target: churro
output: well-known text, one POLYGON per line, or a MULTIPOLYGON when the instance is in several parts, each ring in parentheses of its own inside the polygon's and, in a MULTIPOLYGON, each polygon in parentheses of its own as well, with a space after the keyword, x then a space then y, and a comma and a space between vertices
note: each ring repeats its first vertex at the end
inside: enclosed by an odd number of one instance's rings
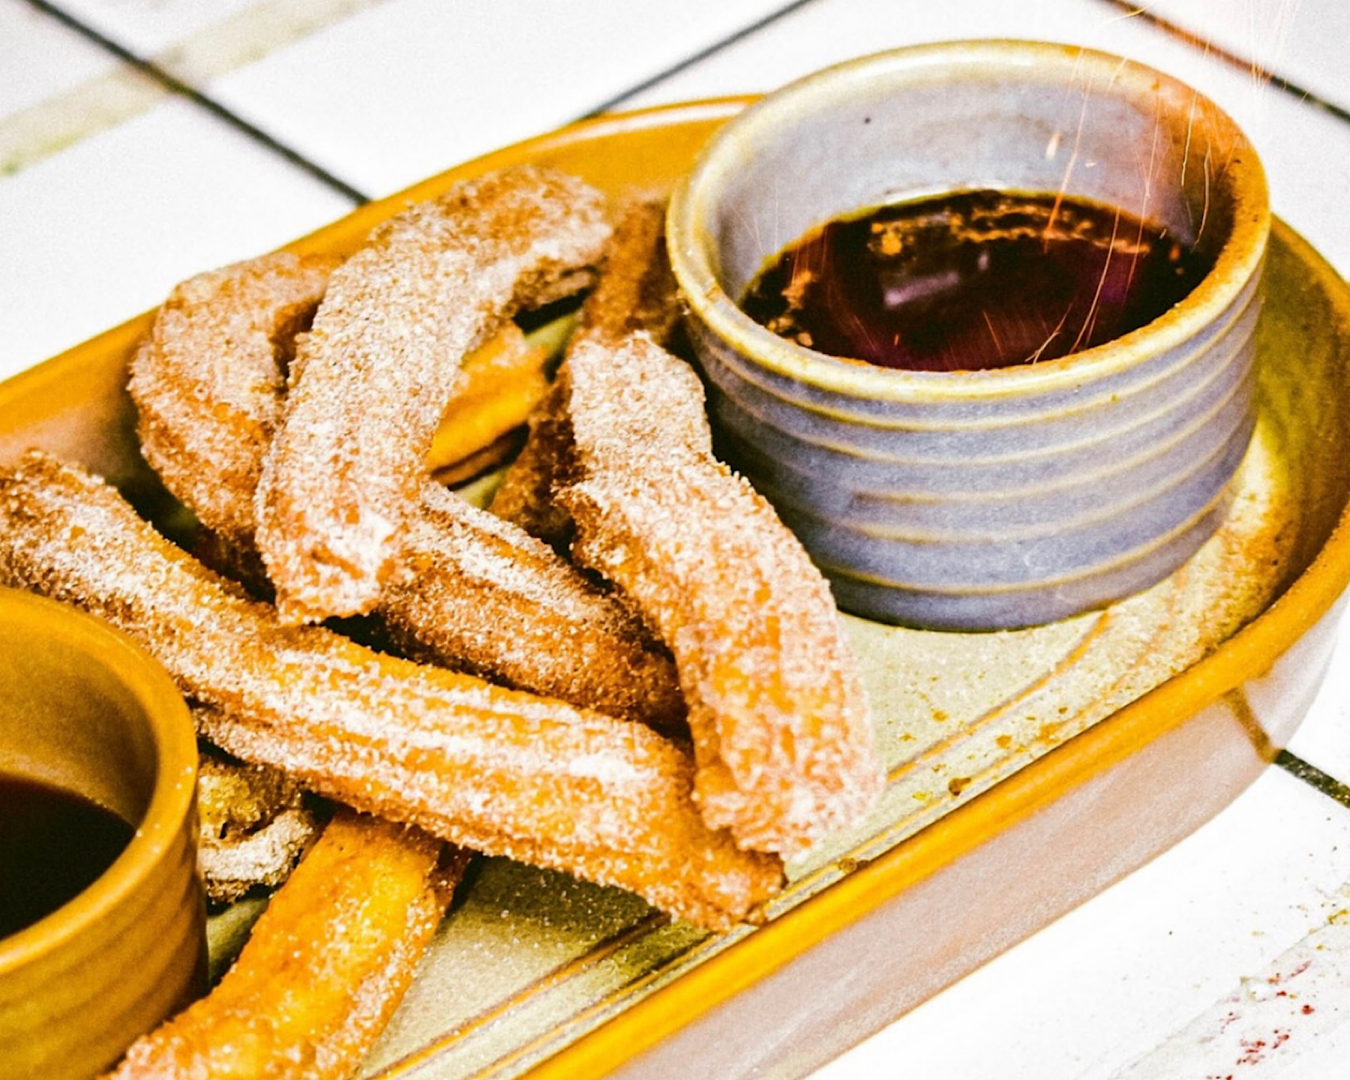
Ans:
POLYGON ((277 253, 198 275, 176 286, 158 312, 151 332, 132 359, 129 389, 138 411, 138 433, 144 456, 172 492, 209 528, 234 543, 251 543, 254 530, 252 495, 258 486, 263 454, 282 416, 288 360, 296 335, 308 326, 338 258, 277 253))
POLYGON ((201 748, 198 776, 198 823, 197 865, 209 901, 219 904, 233 902, 255 888, 274 888, 283 883, 318 834, 320 827, 298 784, 278 770, 233 760, 208 745, 201 748))
POLYGON ((402 998, 463 873, 468 857, 417 829, 340 809, 258 920, 238 958, 209 994, 134 1043, 109 1080, 217 1080, 227 1077, 274 1080, 345 1080, 353 1075, 402 998))
MULTIPOLYGON (((409 522, 403 557, 412 574, 406 582, 388 584, 380 596, 380 613, 407 647, 424 657, 517 687, 675 731, 683 722, 684 707, 671 661, 632 613, 596 587, 560 556, 520 530, 468 504, 435 483, 425 482, 409 522)), ((204 541, 212 565, 230 569, 256 588, 267 581, 252 551, 255 485, 285 398, 283 360, 293 347, 284 330, 298 323, 291 315, 299 281, 316 303, 331 265, 287 256, 270 256, 199 276, 177 287, 133 365, 132 394, 141 412, 140 428, 147 458, 160 472, 166 488, 227 542, 204 541), (231 466, 218 472, 202 471, 210 459, 223 459, 228 446, 231 466), (239 416, 255 418, 250 427, 239 416)), ((529 351, 515 326, 498 334, 499 346, 475 352, 474 368, 517 371, 519 355, 529 351)), ((460 413, 472 411, 460 398, 460 413)))
POLYGON ((187 697, 207 706, 209 740, 241 759, 281 768, 310 790, 368 812, 413 824, 463 847, 564 871, 597 883, 628 888, 659 908, 714 928, 727 928, 777 891, 783 873, 778 859, 739 850, 727 833, 709 829, 692 800, 693 763, 684 751, 646 727, 367 649, 323 627, 285 625, 270 605, 254 601, 165 540, 109 486, 82 471, 34 451, 0 474, 0 581, 77 604, 132 636, 169 671, 187 697))
POLYGON ((426 469, 437 479, 462 471, 464 461, 481 457, 485 450, 504 443, 504 438, 523 426, 550 386, 548 366, 555 353, 545 344, 531 344, 522 330, 514 322, 507 322, 492 339, 469 354, 462 365, 462 378, 440 419, 426 459, 426 469))
POLYGON ((421 507, 409 524, 403 557, 415 574, 409 583, 385 587, 378 612, 406 653, 616 716, 642 721, 668 733, 682 732, 685 709, 673 663, 632 612, 587 580, 551 548, 516 527, 470 505, 443 487, 429 481, 424 487, 421 507))
POLYGON ((269 447, 256 497, 258 524, 256 540, 277 590, 278 610, 287 623, 369 611, 385 585, 402 573, 399 558, 408 520, 416 510, 428 451, 466 353, 490 338, 515 311, 565 296, 586 284, 610 231, 603 195, 572 177, 539 167, 521 165, 460 184, 437 200, 419 204, 375 228, 366 244, 335 272, 309 332, 299 343, 283 425, 269 447))
POLYGON ((574 523, 573 556, 620 586, 672 651, 686 698, 698 769, 695 795, 710 826, 729 828, 741 845, 790 857, 801 853, 832 831, 855 822, 870 807, 882 784, 865 699, 828 585, 770 506, 749 484, 713 457, 701 382, 688 365, 638 333, 616 348, 592 339, 571 350, 559 376, 570 450, 566 483, 556 493, 574 523))
MULTIPOLYGON (((610 240, 596 285, 583 303, 576 328, 567 346, 571 350, 590 340, 616 345, 632 332, 644 331, 659 343, 666 344, 681 318, 678 292, 666 253, 664 232, 665 200, 640 200, 629 203, 621 213, 610 240)), ((530 416, 528 440, 506 473, 491 502, 491 512, 521 526, 525 531, 556 546, 564 546, 571 532, 566 513, 553 498, 553 488, 566 455, 565 411, 559 393, 551 389, 530 416)))

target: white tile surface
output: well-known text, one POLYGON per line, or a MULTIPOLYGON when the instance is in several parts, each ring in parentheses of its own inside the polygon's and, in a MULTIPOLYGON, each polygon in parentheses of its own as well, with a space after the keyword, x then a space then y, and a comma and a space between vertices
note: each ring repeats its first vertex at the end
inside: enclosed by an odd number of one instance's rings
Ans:
POLYGON ((1350 78, 1347 74, 1347 54, 1350 49, 1350 6, 1342 0, 1146 0, 1137 6, 1249 62, 1256 71, 1268 71, 1343 109, 1350 110, 1350 78))
POLYGON ((388 0, 208 84, 211 95, 366 193, 384 195, 471 157, 565 123, 782 6, 782 0, 632 0, 621 5, 600 0, 516 0, 508 5, 490 0, 388 0))
POLYGON ((119 66, 113 57, 21 0, 0 0, 0 121, 86 80, 98 77, 119 66))
MULTIPOLYGON (((1195 1018, 1206 1016, 1253 978, 1266 978, 1287 954, 1347 906, 1342 884, 1350 875, 1350 812, 1282 771, 1271 768, 1226 811, 1180 845, 815 1073, 815 1080, 940 1076, 947 1080, 1099 1080, 1151 1054, 1195 1018)), ((1320 1023, 1332 1034, 1342 1021, 1333 1007, 1298 1018, 1305 1036, 1320 1023)), ((1177 1074, 1201 1080, 1211 1074, 1195 1067, 1177 1074)), ((1332 999, 1344 988, 1331 985, 1332 999)))
POLYGON ((334 192, 179 98, 165 103, 0 181, 0 377, 6 377, 154 305, 183 277, 228 261, 268 250, 344 213, 350 204, 334 192))
POLYGON ((1342 1076, 1350 1057, 1350 900, 1350 889, 1342 889, 1327 905, 1331 910, 1324 922, 1260 970, 1244 977, 1237 988, 1152 1052, 1113 1076, 1112 1080, 1187 1080, 1199 1076, 1225 1077, 1237 1074, 1257 1080, 1342 1076))
POLYGON ((1009 37, 1062 41, 1111 51, 1149 63, 1194 84, 1230 111, 1253 139, 1267 166, 1275 210, 1317 245, 1342 274, 1350 274, 1350 222, 1343 207, 1350 188, 1350 124, 1313 109, 1220 60, 1210 58, 1183 41, 1100 0, 1039 0, 1010 5, 989 0, 948 0, 931 4, 880 4, 863 0, 816 0, 743 41, 633 97, 628 104, 641 105, 729 93, 762 92, 818 68, 868 52, 922 42, 971 37, 1009 37))

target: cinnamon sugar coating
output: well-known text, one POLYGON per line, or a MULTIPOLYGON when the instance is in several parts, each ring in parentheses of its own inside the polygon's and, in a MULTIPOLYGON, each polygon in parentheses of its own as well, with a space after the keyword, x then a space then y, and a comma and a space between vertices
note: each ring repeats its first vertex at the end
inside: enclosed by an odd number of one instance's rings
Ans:
POLYGON ((353 1075, 403 997, 462 875, 469 857, 418 830, 340 809, 258 920, 237 960, 209 994, 135 1042, 108 1080, 207 1080, 226 1076, 294 1080, 345 1080, 353 1075))
POLYGON ((603 195, 570 176, 534 166, 520 166, 457 185, 439 199, 416 205, 374 229, 366 244, 335 272, 311 328, 298 347, 282 428, 268 450, 257 495, 257 543, 278 593, 278 609, 287 623, 370 611, 385 583, 397 577, 406 524, 418 502, 426 457, 464 356, 489 338, 514 311, 562 297, 587 283, 609 233, 603 195))
POLYGON ((209 902, 232 903, 257 886, 274 888, 282 883, 320 832, 319 824, 305 802, 301 788, 281 771, 240 762, 207 745, 200 754, 197 797, 198 821, 197 867, 209 902))
MULTIPOLYGON (((577 326, 569 342, 569 350, 593 340, 616 345, 631 333, 644 331, 660 344, 667 343, 680 319, 679 295, 665 250, 665 200, 635 200, 623 207, 607 247, 597 283, 582 305, 577 326)), ((530 534, 558 547, 570 537, 570 523, 564 510, 552 496, 567 454, 565 410, 556 389, 546 395, 529 419, 529 437, 492 498, 491 512, 517 524, 530 534)))
POLYGON ((255 527, 252 499, 259 481, 263 455, 282 417, 287 361, 296 335, 308 325, 339 259, 327 256, 278 253, 197 275, 175 287, 157 313, 153 329, 132 360, 129 389, 138 411, 138 433, 144 456, 170 489, 211 529, 234 543, 251 543, 255 527))
POLYGON ((413 574, 408 583, 388 587, 381 596, 379 612, 408 654, 466 670, 497 682, 551 696, 615 716, 640 721, 673 735, 683 732, 685 708, 673 664, 633 612, 586 579, 552 549, 516 527, 474 507, 440 485, 426 483, 421 506, 409 526, 403 557, 413 574))
POLYGON ((571 351, 560 377, 570 437, 569 481, 557 495, 574 520, 573 556, 621 587, 672 651, 687 701, 697 763, 696 798, 710 826, 730 829, 741 845, 792 857, 867 812, 881 788, 881 769, 873 751, 869 711, 828 585, 768 503, 713 456, 701 384, 689 366, 638 333, 616 348, 591 340, 571 351))
MULTIPOLYGON (((378 610, 404 643, 422 657, 511 685, 673 731, 682 728, 684 708, 672 662, 633 614, 576 571, 570 563, 529 535, 466 503, 438 485, 424 482, 408 525, 404 559, 411 576, 382 590, 378 610)), ((258 577, 252 552, 255 490, 264 457, 285 403, 283 362, 294 343, 287 333, 303 323, 304 306, 317 304, 334 262, 276 254, 200 275, 176 287, 133 365, 131 390, 138 407, 144 452, 170 491, 227 541, 215 550, 258 577)))
POLYGON ((316 793, 390 819, 410 823, 461 846, 575 874, 593 882, 631 889, 662 909, 716 929, 730 926, 775 892, 782 878, 779 860, 738 850, 728 834, 709 829, 692 801, 693 763, 683 751, 646 727, 372 651, 324 628, 289 625, 159 536, 110 486, 35 451, 0 473, 0 581, 77 604, 124 630, 166 667, 187 697, 207 706, 208 739, 243 760, 279 767, 316 793))

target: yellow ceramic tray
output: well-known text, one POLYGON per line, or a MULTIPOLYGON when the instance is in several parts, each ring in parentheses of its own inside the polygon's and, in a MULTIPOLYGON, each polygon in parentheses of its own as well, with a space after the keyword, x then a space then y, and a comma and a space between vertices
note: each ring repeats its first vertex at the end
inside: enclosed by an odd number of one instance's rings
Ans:
MULTIPOLYGON (((499 860, 482 860, 440 931, 418 979, 363 1074, 404 1079, 687 1075, 779 1077, 801 1075, 1170 845, 1223 807, 1265 766, 1301 721, 1324 672, 1350 566, 1347 518, 1350 447, 1350 299, 1345 286, 1305 243, 1281 225, 1276 227, 1268 267, 1269 297, 1259 329, 1261 416, 1230 521, 1181 571, 1155 588, 1108 610, 1029 631, 982 635, 920 633, 848 619, 875 708, 890 780, 882 806, 866 824, 797 866, 767 925, 711 937, 656 914, 630 895, 499 860)), ((0 461, 33 444, 85 462, 153 509, 155 487, 136 451, 131 406, 124 389, 126 359, 150 321, 148 313, 0 386, 0 461)), ((296 250, 351 251, 376 221, 464 176, 519 161, 549 162, 613 191, 669 188, 713 129, 746 103, 735 99, 605 118, 500 151, 368 207, 294 244, 296 250)), ((214 921, 219 942, 252 913, 246 904, 214 921)))

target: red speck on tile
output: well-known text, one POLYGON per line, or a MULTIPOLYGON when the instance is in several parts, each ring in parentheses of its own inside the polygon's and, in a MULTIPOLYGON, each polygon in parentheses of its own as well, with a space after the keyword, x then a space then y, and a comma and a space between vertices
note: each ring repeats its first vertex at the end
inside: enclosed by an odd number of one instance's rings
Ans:
POLYGON ((1239 1041, 1239 1046, 1243 1052, 1235 1063, 1239 1065, 1254 1065, 1260 1063, 1269 1051, 1274 1051, 1290 1039, 1290 1032, 1274 1029, 1270 1043, 1263 1039, 1243 1039, 1239 1041))
POLYGON ((1310 1004, 1303 1004, 1301 1011, 1303 1015, 1310 1015, 1315 1011, 1314 1007, 1310 1004))
POLYGON ((1299 976, 1308 970, 1312 963, 1312 959, 1309 958, 1287 974, 1276 973, 1267 978, 1267 982, 1271 985, 1278 985, 1289 981, 1299 976))
POLYGON ((1243 1039, 1238 1042, 1243 1054, 1237 1060, 1237 1065, 1250 1065, 1259 1063, 1263 1058, 1267 1044, 1264 1039, 1243 1039))

